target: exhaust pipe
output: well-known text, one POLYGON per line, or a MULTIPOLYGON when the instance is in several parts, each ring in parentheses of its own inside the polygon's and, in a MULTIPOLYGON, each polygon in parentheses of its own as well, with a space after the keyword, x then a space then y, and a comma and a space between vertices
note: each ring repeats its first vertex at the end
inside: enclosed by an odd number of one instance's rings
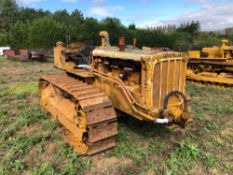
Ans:
POLYGON ((137 38, 133 38, 133 49, 136 49, 137 45, 137 38))
POLYGON ((125 51, 125 37, 123 36, 119 38, 119 44, 118 42, 119 51, 125 51))
POLYGON ((112 46, 110 44, 109 37, 109 33, 106 31, 101 31, 99 34, 99 35, 101 38, 101 47, 106 47, 104 48, 109 47, 112 46))

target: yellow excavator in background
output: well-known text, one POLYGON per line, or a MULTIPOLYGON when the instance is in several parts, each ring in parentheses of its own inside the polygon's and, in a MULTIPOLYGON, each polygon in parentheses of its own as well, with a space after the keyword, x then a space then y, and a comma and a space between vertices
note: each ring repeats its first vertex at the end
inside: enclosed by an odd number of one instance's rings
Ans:
POLYGON ((136 48, 136 39, 133 39, 133 46, 126 46, 124 37, 119 38, 119 44, 116 48, 110 45, 108 33, 104 31, 100 33, 102 43, 100 47, 95 48, 92 52, 91 57, 86 56, 82 54, 83 50, 82 47, 69 46, 68 48, 64 47, 62 42, 58 42, 54 50, 54 63, 56 68, 63 70, 66 74, 46 75, 40 78, 39 87, 40 101, 41 105, 51 113, 67 130, 66 141, 72 145, 77 152, 81 154, 91 155, 105 150, 115 146, 115 137, 118 133, 117 122, 117 115, 116 111, 125 113, 141 121, 146 121, 161 124, 176 124, 183 126, 190 118, 188 111, 189 101, 190 99, 186 91, 186 74, 187 58, 185 54, 172 51, 161 51, 149 49, 144 50, 136 48))
POLYGON ((233 46, 228 45, 229 41, 227 40, 222 40, 222 44, 220 47, 216 47, 204 48, 202 50, 195 48, 191 49, 188 53, 189 53, 189 57, 188 68, 186 73, 188 81, 189 80, 190 80, 198 82, 206 83, 223 86, 228 86, 232 87, 233 85, 233 46))

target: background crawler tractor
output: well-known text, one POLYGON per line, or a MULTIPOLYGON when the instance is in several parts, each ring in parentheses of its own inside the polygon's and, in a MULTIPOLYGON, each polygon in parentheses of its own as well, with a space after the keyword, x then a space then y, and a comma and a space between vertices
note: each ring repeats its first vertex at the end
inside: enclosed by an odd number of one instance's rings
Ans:
POLYGON ((189 58, 187 75, 187 79, 190 80, 198 82, 211 84, 216 85, 231 87, 233 87, 233 46, 229 46, 228 44, 228 40, 222 40, 222 43, 221 47, 202 48, 202 50, 198 49, 191 49, 189 52, 189 58))
POLYGON ((80 56, 75 48, 65 48, 59 41, 54 49, 54 63, 56 68, 63 70, 67 73, 65 74, 41 76, 39 84, 40 96, 41 105, 49 111, 69 132, 65 138, 74 148, 78 153, 82 154, 91 155, 110 148, 114 147, 116 143, 114 139, 118 132, 117 127, 117 118, 115 110, 123 112, 141 121, 145 120, 151 122, 165 124, 177 124, 183 126, 190 118, 187 112, 188 104, 189 99, 186 94, 186 79, 185 75, 187 62, 187 58, 182 53, 154 51, 149 49, 143 50, 136 48, 136 39, 133 40, 133 46, 125 46, 125 37, 119 38, 119 47, 112 47, 109 42, 109 36, 107 32, 100 32, 101 42, 101 46, 93 50, 91 59, 87 56, 80 56))

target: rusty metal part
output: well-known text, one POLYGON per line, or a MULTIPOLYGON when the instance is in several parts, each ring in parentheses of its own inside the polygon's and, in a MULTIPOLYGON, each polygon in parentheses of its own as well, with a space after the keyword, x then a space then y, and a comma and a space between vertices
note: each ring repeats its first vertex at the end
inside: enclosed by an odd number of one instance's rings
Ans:
POLYGON ((36 49, 34 50, 30 50, 30 51, 26 49, 21 49, 17 51, 17 52, 13 50, 8 50, 5 52, 5 56, 10 59, 16 61, 26 62, 29 61, 36 61, 43 62, 47 61, 47 59, 45 55, 42 51, 37 51, 36 49))
POLYGON ((78 49, 82 49, 86 47, 87 46, 83 43, 79 42, 73 42, 75 43, 70 43, 68 46, 69 49, 73 50, 78 49))
POLYGON ((91 155, 105 150, 111 148, 115 146, 115 141, 114 136, 118 134, 117 125, 117 117, 111 102, 107 96, 103 92, 98 89, 79 80, 65 75, 48 75, 40 78, 39 88, 40 94, 40 101, 41 105, 45 108, 57 119, 58 119, 69 132, 65 139, 69 144, 73 146, 76 151, 81 154, 91 155))
POLYGON ((95 57, 107 57, 112 59, 131 60, 136 62, 140 62, 144 60, 148 62, 154 62, 161 59, 171 58, 175 58, 179 57, 183 59, 187 60, 187 57, 185 53, 170 51, 163 51, 163 52, 149 49, 149 51, 140 49, 133 49, 127 48, 126 47, 125 52, 119 52, 119 49, 115 47, 108 48, 104 48, 100 47, 93 50, 92 55, 95 57))
POLYGON ((133 48, 134 50, 137 46, 137 38, 133 38, 133 48))
POLYGON ((96 86, 104 90, 111 99, 115 107, 141 120, 146 120, 153 121, 161 115, 160 111, 167 110, 163 108, 163 102, 166 96, 169 92, 177 90, 185 94, 185 85, 186 59, 179 54, 170 52, 166 53, 149 52, 138 51, 136 53, 127 49, 125 52, 120 52, 110 48, 105 50, 101 48, 101 52, 95 52, 99 49, 97 49, 93 52, 94 60, 98 58, 98 62, 96 62, 96 69, 92 70, 94 72, 95 76, 100 77, 96 81, 96 86), (113 68, 111 72, 105 73, 102 67, 100 59, 101 58, 105 59, 106 55, 110 60, 114 60, 116 58, 121 58, 126 65, 127 60, 138 62, 139 61, 136 57, 140 57, 141 63, 143 67, 141 69, 138 73, 141 78, 139 86, 139 91, 135 92, 133 89, 135 85, 129 87, 121 80, 117 76, 117 72, 113 69, 120 69, 117 67, 113 68), (118 87, 114 90, 113 92, 113 87, 118 87))
MULTIPOLYGON (((82 71, 75 69, 79 66, 77 64, 67 59, 63 53, 64 53, 66 49, 60 45, 54 49, 55 66, 58 68, 85 79, 93 79, 94 86, 105 92, 108 97, 112 100, 113 106, 119 110, 123 111, 140 120, 144 120, 153 121, 160 116, 161 112, 165 110, 163 104, 166 96, 173 91, 178 91, 186 95, 185 84, 185 76, 187 60, 184 53, 159 51, 146 51, 139 49, 125 48, 124 52, 119 51, 118 47, 100 47, 95 49, 92 53, 92 63, 86 71, 82 71), (141 65, 135 70, 134 66, 130 68, 130 64, 141 65), (126 79, 120 79, 121 75, 126 75, 126 79), (84 74, 89 76, 83 76, 84 74)), ((174 111, 174 121, 178 119, 174 111)))
POLYGON ((8 50, 5 52, 5 56, 10 59, 15 61, 19 61, 24 62, 29 61, 31 55, 30 54, 28 51, 28 50, 21 49, 17 52, 16 52, 13 50, 8 50))
POLYGON ((164 101, 164 108, 165 110, 163 115, 168 117, 166 118, 168 118, 172 116, 172 121, 179 123, 183 124, 182 125, 190 121, 192 121, 192 119, 188 113, 188 101, 189 101, 184 94, 178 91, 171 91, 166 97, 164 101))
POLYGON ((56 43, 56 47, 59 46, 64 46, 64 43, 60 41, 59 41, 57 42, 56 43))
POLYGON ((190 118, 187 107, 189 101, 186 89, 186 74, 187 58, 185 53, 171 51, 148 49, 145 50, 136 48, 136 40, 134 40, 133 47, 125 47, 125 37, 120 38, 118 47, 111 47, 109 43, 109 34, 104 31, 100 33, 102 42, 101 46, 95 49, 92 53, 91 63, 84 65, 71 58, 67 52, 69 48, 64 47, 60 42, 54 49, 54 62, 56 68, 66 71, 68 76, 60 75, 54 75, 42 77, 40 81, 40 88, 41 104, 66 127, 70 134, 65 138, 79 153, 88 154, 93 154, 111 147, 115 146, 114 137, 117 133, 116 115, 113 108, 114 108, 140 120, 159 123, 171 123, 178 124, 183 126, 190 118))
POLYGON ((119 38, 118 47, 119 47, 119 51, 125 51, 125 37, 123 36, 119 38))
POLYGON ((91 59, 91 52, 93 48, 94 47, 88 46, 87 46, 83 43, 78 42, 74 43, 72 43, 66 48, 64 47, 62 42, 57 42, 56 46, 54 49, 54 63, 57 68, 62 68, 68 70, 73 70, 78 67, 78 64, 89 64, 91 59))

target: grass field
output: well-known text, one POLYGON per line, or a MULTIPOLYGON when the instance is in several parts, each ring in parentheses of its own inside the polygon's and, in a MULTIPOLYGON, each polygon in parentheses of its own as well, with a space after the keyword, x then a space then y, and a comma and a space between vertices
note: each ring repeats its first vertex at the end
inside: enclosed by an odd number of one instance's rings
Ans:
POLYGON ((170 130, 164 127, 155 125, 148 123, 139 121, 130 117, 119 118, 119 134, 117 137, 117 145, 115 148, 91 157, 81 157, 73 151, 69 145, 65 143, 62 137, 63 129, 57 121, 53 121, 48 113, 40 108, 38 101, 37 86, 38 79, 41 75, 51 73, 59 73, 59 71, 53 68, 53 63, 23 63, 10 61, 0 57, 0 175, 7 174, 11 175, 18 174, 32 174, 36 175, 65 174, 73 175, 82 174, 113 174, 118 175, 125 174, 130 174, 151 175, 156 174, 171 175, 184 174, 199 175, 203 174, 214 175, 233 175, 233 90, 227 89, 219 89, 189 84, 189 90, 193 100, 192 114, 194 121, 184 129, 178 129, 170 130))

